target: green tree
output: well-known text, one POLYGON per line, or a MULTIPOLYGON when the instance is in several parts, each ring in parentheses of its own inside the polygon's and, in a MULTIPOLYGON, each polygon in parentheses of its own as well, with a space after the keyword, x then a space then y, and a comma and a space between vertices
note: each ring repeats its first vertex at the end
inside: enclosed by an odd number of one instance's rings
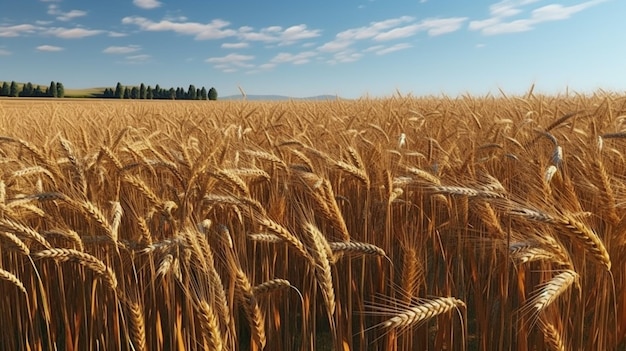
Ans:
POLYGON ((147 90, 146 95, 146 99, 153 99, 153 91, 151 87, 149 86, 145 89, 147 90))
POLYGON ((208 99, 211 100, 217 100, 218 96, 217 90, 213 87, 211 87, 208 92, 208 99))
POLYGON ((51 97, 57 97, 57 93, 56 84, 54 81, 51 81, 50 85, 47 91, 48 93, 47 95, 51 97))
POLYGON ((33 92, 33 95, 31 96, 37 97, 41 97, 45 96, 43 91, 40 85, 37 85, 33 92))
POLYGON ((34 90, 33 86, 31 82, 27 82, 29 83, 24 84, 22 88, 22 90, 19 94, 20 97, 32 97, 34 92, 34 90))
POLYGON ((145 87, 144 83, 141 83, 139 90, 139 98, 142 99, 146 99, 146 85, 145 87))
POLYGON ((207 91, 205 87, 203 86, 200 91, 200 99, 203 100, 207 100, 207 91))
POLYGON ((153 97, 154 99, 158 99, 163 98, 163 92, 159 84, 156 84, 156 85, 153 92, 153 97))
POLYGON ((176 99, 177 91, 173 89, 175 88, 170 88, 169 91, 169 99, 173 99, 172 100, 176 99))
POLYGON ((19 93, 18 90, 18 86, 16 82, 14 81, 12 81, 10 86, 10 90, 9 95, 11 97, 17 97, 19 93))
POLYGON ((194 85, 192 84, 190 85, 189 86, 188 91, 186 95, 186 99, 187 98, 191 100, 195 100, 196 98, 196 89, 194 85))
POLYGON ((64 96, 64 87, 62 83, 58 82, 56 82, 56 86, 57 96, 59 98, 63 98, 64 96))
POLYGON ((0 96, 9 96, 10 92, 10 90, 8 82, 4 81, 0 90, 0 96))
POLYGON ((122 83, 118 82, 115 89, 114 96, 115 98, 119 98, 120 99, 124 98, 124 87, 120 84, 122 83))
POLYGON ((130 93, 130 98, 133 99, 138 99, 139 97, 139 89, 135 86, 133 86, 130 93))
POLYGON ((127 88, 124 89, 123 98, 126 99, 130 99, 130 93, 131 89, 127 88))

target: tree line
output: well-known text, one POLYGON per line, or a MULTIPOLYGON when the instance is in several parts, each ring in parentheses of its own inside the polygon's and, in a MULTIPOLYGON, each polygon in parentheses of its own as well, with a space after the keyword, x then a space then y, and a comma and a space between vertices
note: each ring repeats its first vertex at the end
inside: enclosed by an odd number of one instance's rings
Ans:
POLYGON ((158 84, 153 88, 142 83, 138 86, 127 87, 123 86, 119 81, 114 89, 110 88, 105 89, 103 96, 105 98, 132 99, 155 99, 190 100, 217 100, 217 90, 212 86, 208 91, 205 87, 197 88, 191 83, 186 91, 183 87, 165 89, 161 87, 158 84))
POLYGON ((52 81, 48 87, 43 88, 39 85, 35 86, 30 82, 23 84, 20 91, 19 84, 14 81, 10 83, 4 81, 0 89, 0 96, 13 97, 57 97, 61 98, 64 97, 64 88, 62 83, 52 81))

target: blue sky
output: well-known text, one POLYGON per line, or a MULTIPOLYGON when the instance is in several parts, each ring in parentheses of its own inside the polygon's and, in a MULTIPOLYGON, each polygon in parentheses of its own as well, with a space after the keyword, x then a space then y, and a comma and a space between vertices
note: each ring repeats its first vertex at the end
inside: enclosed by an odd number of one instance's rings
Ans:
POLYGON ((159 84, 164 87, 214 86, 221 96, 239 94, 238 85, 249 94, 277 94, 301 97, 333 93, 348 98, 364 96, 387 96, 397 93, 419 95, 448 95, 497 93, 499 89, 512 94, 522 94, 534 83, 536 91, 551 93, 569 91, 588 92, 600 89, 626 91, 626 46, 622 44, 626 29, 626 0, 515 0, 493 1, 409 0, 220 1, 115 0, 111 1, 45 0, 3 0, 0 16, 0 79, 47 84, 52 80, 63 82, 66 88, 124 85, 159 84))

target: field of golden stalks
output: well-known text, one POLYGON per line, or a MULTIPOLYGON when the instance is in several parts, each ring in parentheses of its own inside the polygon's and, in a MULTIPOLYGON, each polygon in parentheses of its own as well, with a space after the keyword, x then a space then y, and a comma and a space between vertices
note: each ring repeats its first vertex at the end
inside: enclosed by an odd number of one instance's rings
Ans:
POLYGON ((0 350, 625 350, 626 345, 626 96, 611 94, 547 96, 529 94, 524 96, 437 98, 402 97, 318 102, 276 102, 54 101, 0 100, 0 350))

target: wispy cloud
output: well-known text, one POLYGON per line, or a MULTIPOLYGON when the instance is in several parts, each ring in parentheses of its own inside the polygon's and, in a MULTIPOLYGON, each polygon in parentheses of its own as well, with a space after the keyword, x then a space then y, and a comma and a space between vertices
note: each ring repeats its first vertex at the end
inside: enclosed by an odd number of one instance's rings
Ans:
POLYGON ((43 45, 36 47, 36 50, 42 52, 56 52, 63 51, 64 49, 64 48, 56 46, 48 45, 43 45))
POLYGON ((220 69, 224 72, 228 73, 236 71, 239 68, 253 68, 254 64, 250 63, 255 59, 255 56, 249 55, 245 55, 232 53, 225 56, 219 57, 211 57, 206 59, 205 62, 212 63, 216 69, 220 69))
POLYGON ((344 50, 346 51, 341 51, 334 54, 332 58, 326 62, 330 64, 348 63, 357 61, 361 59, 364 55, 361 53, 356 52, 352 50, 344 50))
POLYGON ((295 54, 287 53, 280 53, 270 60, 270 63, 280 64, 281 63, 291 63, 297 65, 304 64, 310 62, 311 58, 312 58, 318 55, 318 53, 311 51, 306 51, 299 53, 295 54))
POLYGON ((219 39, 234 36, 237 32, 232 29, 225 29, 231 24, 228 22, 220 19, 216 19, 208 23, 186 22, 176 22, 168 20, 164 20, 157 22, 152 21, 146 18, 137 16, 132 16, 130 17, 125 17, 121 20, 123 24, 136 25, 142 30, 147 31, 171 31, 180 34, 193 36, 198 40, 219 39))
POLYGON ((151 60, 152 56, 147 54, 141 54, 137 55, 125 56, 125 63, 132 64, 140 64, 149 62, 151 60))
POLYGON ((56 37, 66 39, 75 39, 93 36, 98 35, 105 31, 99 30, 92 30, 78 27, 74 28, 64 28, 60 27, 58 28, 50 28, 44 31, 45 34, 56 36, 56 37))
POLYGON ((533 9, 528 13, 528 6, 539 1, 537 0, 505 0, 494 4, 489 7, 489 12, 491 17, 481 20, 471 21, 469 25, 470 30, 480 31, 483 35, 493 35, 522 32, 535 29, 536 25, 545 22, 563 20, 569 19, 575 14, 597 5, 607 0, 591 0, 574 5, 566 6, 559 4, 553 4, 547 5, 533 9), (526 12, 528 14, 524 17, 511 20, 510 18, 524 14, 526 12))
POLYGON ((412 46, 411 44, 405 43, 400 43, 388 47, 384 47, 376 50, 373 52, 377 55, 385 55, 394 52, 411 48, 412 46))
POLYGON ((346 30, 341 32, 336 35, 334 40, 328 42, 318 47, 318 50, 325 52, 343 52, 357 42, 362 40, 385 41, 397 40, 413 36, 420 32, 425 32, 430 36, 436 36, 456 31, 460 29, 467 20, 467 17, 437 18, 431 18, 416 22, 415 18, 408 16, 399 17, 376 22, 372 22, 367 26, 359 27, 346 30))
POLYGON ((156 0, 133 0, 133 4, 138 7, 144 9, 152 9, 157 8, 161 6, 161 2, 160 2, 156 0))
POLYGON ((0 56, 7 56, 12 55, 12 52, 8 50, 1 48, 0 49, 0 56))
POLYGON ((5 26, 0 26, 0 37, 18 37, 25 34, 30 34, 35 32, 39 28, 35 26, 30 24, 19 24, 21 25, 5 26))
POLYGON ((228 49, 238 49, 247 48, 249 47, 249 43, 244 42, 241 42, 237 43, 224 43, 220 46, 223 48, 228 49))
POLYGON ((87 11, 77 10, 72 10, 68 12, 64 12, 60 10, 58 6, 54 4, 50 4, 48 7, 48 14, 56 16, 56 19, 60 21, 69 21, 75 18, 82 17, 87 15, 87 11))
POLYGON ((304 24, 295 25, 285 28, 278 26, 271 26, 256 30, 252 27, 244 26, 237 29, 229 28, 230 22, 219 19, 215 19, 208 23, 204 23, 166 19, 156 22, 146 18, 137 16, 130 16, 122 19, 123 24, 138 26, 140 30, 147 31, 170 31, 179 34, 192 36, 197 40, 208 40, 221 39, 231 37, 235 37, 245 42, 256 41, 281 45, 289 45, 304 40, 314 38, 320 36, 321 30, 317 29, 310 29, 304 24))
POLYGON ((258 31, 254 31, 253 27, 245 26, 239 28, 237 36, 242 40, 249 41, 258 41, 268 43, 275 43, 279 45, 289 45, 302 40, 314 38, 320 36, 321 31, 318 29, 309 29, 305 24, 301 24, 284 28, 280 26, 271 26, 263 28, 258 31))
POLYGON ((109 38, 110 37, 124 37, 128 36, 128 34, 120 32, 110 31, 108 33, 109 38))
POLYGON ((104 49, 102 52, 108 54, 127 54, 139 51, 142 49, 139 45, 129 45, 127 46, 110 46, 104 49))

